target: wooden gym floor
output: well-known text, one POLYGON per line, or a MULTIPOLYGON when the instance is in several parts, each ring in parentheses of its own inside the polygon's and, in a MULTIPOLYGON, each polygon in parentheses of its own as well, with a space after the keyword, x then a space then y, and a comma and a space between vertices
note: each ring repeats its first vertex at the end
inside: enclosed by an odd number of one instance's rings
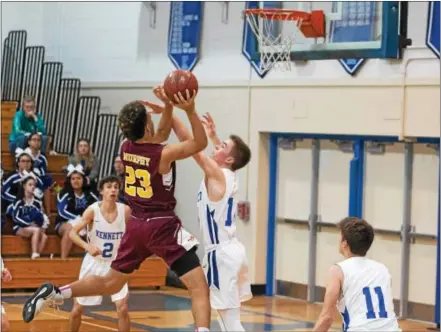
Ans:
MULTIPOLYGON (((132 322, 132 331, 170 332, 175 331, 194 331, 190 307, 190 301, 185 290, 170 288, 164 288, 157 291, 134 291, 129 294, 129 309, 132 322)), ((254 298, 243 305, 241 314, 244 327, 246 331, 311 331, 320 311, 320 304, 306 304, 305 302, 279 297, 268 298, 263 296, 254 298)), ((2 295, 2 300, 11 325, 11 331, 29 331, 38 332, 67 331, 69 312, 72 306, 72 300, 68 301, 58 309, 47 308, 30 325, 23 322, 21 316, 22 305, 27 296, 23 294, 8 294, 2 295)), ((105 297, 101 306, 86 308, 81 331, 117 331, 116 316, 113 304, 105 297)), ((412 321, 401 321, 400 325, 403 331, 423 331, 431 325, 412 321)), ((215 312, 213 312, 211 331, 220 331, 215 312)), ((340 331, 341 322, 338 317, 332 331, 340 331)))

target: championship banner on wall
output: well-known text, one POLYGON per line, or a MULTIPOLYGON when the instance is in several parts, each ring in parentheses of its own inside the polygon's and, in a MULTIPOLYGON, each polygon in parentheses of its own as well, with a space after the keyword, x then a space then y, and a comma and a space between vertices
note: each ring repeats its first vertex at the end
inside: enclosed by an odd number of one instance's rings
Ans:
POLYGON ((440 1, 431 1, 429 3, 428 18, 427 29, 426 40, 426 44, 435 54, 440 59, 440 1))
MULTIPOLYGON (((330 30, 331 40, 333 43, 342 42, 350 42, 375 41, 375 25, 376 3, 373 1, 365 2, 351 1, 342 3, 342 20, 336 21, 332 21, 330 30)), ((362 65, 367 60, 360 58, 340 59, 339 61, 345 70, 351 75, 355 75, 362 65)), ((336 8, 338 4, 334 1, 333 8, 336 8)))
POLYGON ((177 69, 187 70, 192 71, 199 59, 199 53, 203 14, 203 2, 187 1, 181 1, 179 2, 171 2, 170 7, 169 33, 168 38, 168 56, 177 69))

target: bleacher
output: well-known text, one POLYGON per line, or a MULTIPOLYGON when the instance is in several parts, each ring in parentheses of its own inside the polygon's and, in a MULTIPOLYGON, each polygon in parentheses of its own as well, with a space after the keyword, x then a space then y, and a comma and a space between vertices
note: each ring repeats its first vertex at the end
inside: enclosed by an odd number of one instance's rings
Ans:
MULTIPOLYGON (((80 79, 62 78, 62 64, 57 62, 44 62, 44 46, 26 46, 26 31, 11 31, 4 42, 2 78, 1 129, 1 163, 5 173, 13 171, 15 164, 14 156, 8 151, 8 138, 12 128, 12 121, 21 99, 29 93, 37 98, 37 110, 41 112, 45 120, 49 134, 53 137, 53 146, 58 155, 47 155, 49 170, 57 184, 62 185, 65 177, 60 169, 68 164, 68 155, 72 153, 77 139, 81 137, 90 137, 92 145, 101 162, 100 176, 110 174, 113 165, 112 160, 121 140, 116 123, 116 116, 112 114, 100 114, 100 97, 81 96, 80 79)), ((13 221, 6 217, 6 225, 1 236, 1 253, 6 265, 13 275, 13 281, 1 284, 3 289, 28 289, 38 287, 42 282, 50 281, 57 285, 63 285, 77 280, 84 250, 74 245, 68 260, 60 260, 60 238, 55 234, 56 202, 56 193, 53 191, 50 218, 50 226, 47 230, 48 240, 41 259, 31 260, 30 240, 12 235, 13 221)), ((136 288, 164 286, 168 269, 162 259, 154 257, 145 261, 132 276, 129 285, 136 288)))

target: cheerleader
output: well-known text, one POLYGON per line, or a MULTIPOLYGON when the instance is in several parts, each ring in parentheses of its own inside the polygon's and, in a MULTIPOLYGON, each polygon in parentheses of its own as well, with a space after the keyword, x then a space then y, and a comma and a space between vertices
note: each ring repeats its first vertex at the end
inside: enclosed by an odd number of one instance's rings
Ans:
MULTIPOLYGON (((67 168, 67 176, 63 188, 59 193, 57 197, 57 208, 58 212, 55 229, 57 233, 61 238, 61 259, 67 259, 73 243, 69 236, 70 231, 75 224, 77 224, 86 208, 98 200, 98 198, 89 188, 83 168, 81 165, 69 165, 67 168)), ((85 233, 79 235, 85 235, 85 233)))
POLYGON ((36 198, 34 194, 35 190, 36 190, 37 178, 35 174, 24 171, 18 193, 15 202, 8 208, 8 212, 12 217, 14 223, 13 230, 14 235, 17 235, 26 238, 31 238, 31 244, 32 252, 31 259, 35 259, 39 257, 45 246, 48 237, 45 232, 49 225, 49 218, 43 213, 41 201, 36 198))

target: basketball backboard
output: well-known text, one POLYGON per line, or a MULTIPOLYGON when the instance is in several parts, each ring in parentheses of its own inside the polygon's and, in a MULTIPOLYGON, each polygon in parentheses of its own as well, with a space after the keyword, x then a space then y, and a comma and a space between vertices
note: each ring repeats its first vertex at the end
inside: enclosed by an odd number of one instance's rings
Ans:
MULTIPOLYGON (((295 40, 291 47, 291 60, 310 60, 356 58, 399 58, 401 53, 400 36, 400 4, 396 1, 383 2, 369 1, 346 1, 324 2, 312 1, 308 2, 260 1, 258 2, 248 2, 249 6, 255 6, 259 8, 277 8, 297 10, 308 12, 319 10, 323 11, 325 15, 325 25, 326 33, 323 38, 306 38, 299 30, 295 35, 295 40)), ((295 21, 275 21, 269 33, 283 37, 292 35, 297 28, 295 21)), ((256 47, 256 53, 253 58, 259 57, 260 52, 269 52, 256 37, 255 43, 256 47)), ((265 22, 261 22, 258 26, 263 26, 265 22)))

